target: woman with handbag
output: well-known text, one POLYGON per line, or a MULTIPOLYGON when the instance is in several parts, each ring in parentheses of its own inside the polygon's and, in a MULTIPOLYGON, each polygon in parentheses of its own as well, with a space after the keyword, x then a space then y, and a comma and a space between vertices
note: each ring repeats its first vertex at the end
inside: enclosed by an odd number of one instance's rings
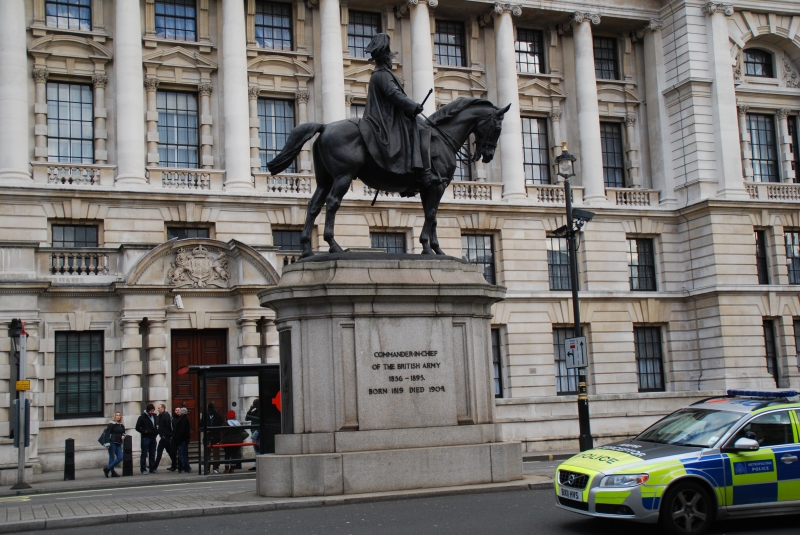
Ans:
POLYGON ((102 469, 107 479, 110 473, 112 477, 119 477, 119 474, 113 468, 123 460, 123 449, 122 445, 125 437, 125 428, 122 422, 122 416, 120 412, 116 412, 112 420, 108 425, 104 432, 105 440, 105 446, 108 450, 109 460, 107 467, 102 469))

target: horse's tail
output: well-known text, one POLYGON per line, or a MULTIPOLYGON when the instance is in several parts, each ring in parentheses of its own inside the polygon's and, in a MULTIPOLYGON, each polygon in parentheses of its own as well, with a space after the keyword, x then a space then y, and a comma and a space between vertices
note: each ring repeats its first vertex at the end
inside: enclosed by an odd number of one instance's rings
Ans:
POLYGON ((281 152, 266 165, 272 175, 278 174, 290 166, 294 161, 304 145, 313 137, 324 130, 326 125, 312 122, 308 122, 300 125, 292 130, 281 152))

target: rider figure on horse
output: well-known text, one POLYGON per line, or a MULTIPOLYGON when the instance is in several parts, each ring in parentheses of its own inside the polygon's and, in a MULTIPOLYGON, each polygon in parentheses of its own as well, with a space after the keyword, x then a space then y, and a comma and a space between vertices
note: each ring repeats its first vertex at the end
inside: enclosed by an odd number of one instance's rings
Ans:
POLYGON ((424 107, 406 96, 400 81, 392 72, 392 58, 395 54, 390 49, 390 39, 388 35, 381 33, 375 35, 365 50, 377 64, 370 78, 366 104, 362 119, 358 124, 360 132, 370 154, 377 164, 383 169, 391 173, 402 175, 414 174, 421 187, 428 187, 433 183, 430 152, 431 131, 429 126, 415 117, 423 111, 424 107))

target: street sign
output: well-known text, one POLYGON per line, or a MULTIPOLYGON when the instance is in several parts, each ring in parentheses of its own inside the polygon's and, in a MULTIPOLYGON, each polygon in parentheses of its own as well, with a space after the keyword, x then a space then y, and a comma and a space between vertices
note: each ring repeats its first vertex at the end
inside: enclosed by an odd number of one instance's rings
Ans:
POLYGON ((569 369, 580 368, 584 368, 588 366, 588 360, 586 338, 582 336, 583 337, 578 337, 565 339, 566 368, 569 369))
POLYGON ((30 380, 19 380, 17 381, 16 382, 16 391, 28 391, 31 389, 30 386, 30 380))

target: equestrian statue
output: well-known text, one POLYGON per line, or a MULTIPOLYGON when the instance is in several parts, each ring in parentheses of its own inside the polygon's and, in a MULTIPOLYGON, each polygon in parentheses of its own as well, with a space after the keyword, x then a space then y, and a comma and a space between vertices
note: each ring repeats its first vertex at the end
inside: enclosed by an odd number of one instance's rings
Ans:
POLYGON ((388 34, 376 34, 366 49, 376 64, 370 79, 366 104, 362 118, 337 121, 326 125, 312 122, 301 124, 292 130, 282 151, 266 165, 273 176, 289 167, 307 142, 317 134, 321 134, 312 145, 317 188, 308 204, 307 216, 301 235, 302 257, 312 256, 311 233, 314 222, 325 203, 326 207, 324 238, 333 253, 344 252, 334 239, 334 226, 336 213, 353 180, 357 178, 376 191, 397 192, 406 198, 420 194, 425 220, 419 239, 423 254, 446 254, 440 249, 436 232, 436 215, 443 193, 452 180, 456 167, 456 159, 471 134, 476 138, 474 155, 465 150, 470 163, 482 158, 486 164, 492 160, 501 130, 503 118, 510 106, 500 109, 487 100, 475 98, 458 98, 423 120, 419 117, 424 107, 407 97, 400 81, 392 72, 392 54, 388 34))

